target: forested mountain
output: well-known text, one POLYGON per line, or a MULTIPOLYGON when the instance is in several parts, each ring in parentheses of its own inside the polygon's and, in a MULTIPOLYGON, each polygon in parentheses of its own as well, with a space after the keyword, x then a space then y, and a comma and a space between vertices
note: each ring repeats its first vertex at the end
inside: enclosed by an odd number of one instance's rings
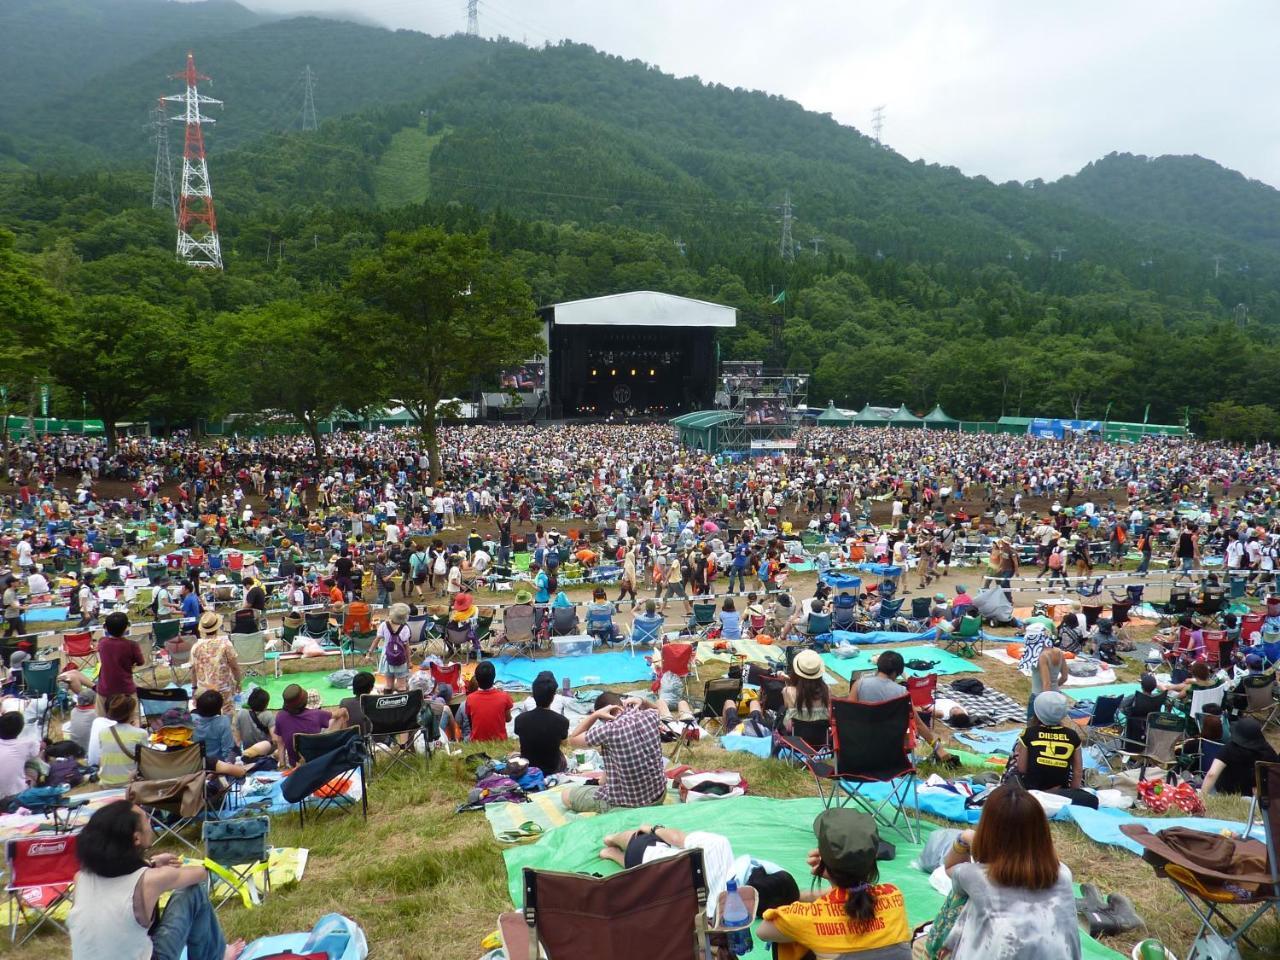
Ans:
MULTIPOLYGON (((1001 184, 902 157, 858 132, 779 97, 671 77, 655 67, 568 43, 537 50, 461 36, 443 38, 311 18, 256 22, 156 38, 102 68, 74 95, 61 88, 19 110, 0 152, 23 171, 0 176, 0 225, 17 233, 16 247, 76 296, 129 289, 190 316, 243 309, 336 287, 354 259, 380 247, 389 231, 429 224, 489 230, 495 248, 514 260, 541 302, 647 287, 719 300, 740 308, 740 327, 722 341, 727 356, 766 358, 814 370, 814 399, 928 406, 939 400, 957 415, 988 416, 1007 412, 1102 415, 1177 419, 1219 397, 1265 404, 1280 364, 1280 254, 1276 191, 1200 159, 1109 157, 1056 184, 1001 184), (206 137, 227 267, 225 275, 195 277, 171 263, 172 223, 148 207, 152 149, 141 123, 156 95, 169 92, 188 45, 214 82, 201 90, 227 102, 206 137), (301 133, 301 70, 316 69, 319 131, 301 133), (794 263, 778 254, 778 205, 789 192, 796 207, 794 263), (780 340, 770 318, 786 314, 780 340)), ((152 0, 58 0, 59 17, 116 4, 119 31, 152 0)), ((212 5, 155 5, 205 11, 212 5)), ((12 44, 0 34, 0 62, 12 44)))

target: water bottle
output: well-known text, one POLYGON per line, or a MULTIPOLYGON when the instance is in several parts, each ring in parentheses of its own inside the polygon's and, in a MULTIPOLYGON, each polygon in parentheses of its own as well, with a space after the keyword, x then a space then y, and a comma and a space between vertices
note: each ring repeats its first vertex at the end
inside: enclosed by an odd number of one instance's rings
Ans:
POLYGON ((1167 950, 1159 940, 1152 938, 1148 938, 1137 945, 1133 955, 1140 960, 1167 960, 1167 950))
POLYGON ((751 917, 739 892, 736 878, 729 878, 726 889, 726 897, 721 919, 723 926, 741 928, 728 931, 729 948, 735 956, 744 956, 753 950, 753 943, 749 928, 751 917))
POLYGON ((319 953, 326 954, 330 960, 338 960, 345 955, 350 938, 350 932, 346 927, 340 915, 330 914, 320 919, 312 930, 302 948, 306 954, 319 953))
POLYGON ((565 675, 562 679, 562 693, 564 697, 571 698, 571 685, 569 676, 565 675))

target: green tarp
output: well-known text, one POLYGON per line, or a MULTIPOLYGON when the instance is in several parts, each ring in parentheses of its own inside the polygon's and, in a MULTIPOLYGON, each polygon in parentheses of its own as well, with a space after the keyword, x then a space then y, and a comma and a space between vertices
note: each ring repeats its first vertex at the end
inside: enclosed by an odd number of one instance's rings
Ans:
MULTIPOLYGON (((545 833, 537 843, 504 850, 510 896, 514 905, 523 906, 522 870, 527 866, 547 870, 611 875, 622 868, 598 857, 605 835, 635 828, 642 823, 657 823, 686 831, 703 830, 726 836, 737 855, 749 854, 776 862, 794 875, 802 891, 810 888, 806 856, 816 846, 811 823, 824 807, 817 798, 785 800, 748 796, 737 798, 642 809, 626 809, 574 821, 545 833)), ((895 860, 880 863, 880 881, 896 884, 904 894, 909 920, 913 928, 934 918, 944 898, 931 887, 927 875, 909 865, 922 849, 922 844, 909 844, 892 831, 883 835, 897 847, 895 860)), ((1081 935, 1084 956, 1098 960, 1115 960, 1122 956, 1081 935)), ((764 960, 770 956, 769 946, 756 939, 755 949, 747 956, 764 960)), ((924 838, 937 827, 926 822, 921 826, 924 838)))

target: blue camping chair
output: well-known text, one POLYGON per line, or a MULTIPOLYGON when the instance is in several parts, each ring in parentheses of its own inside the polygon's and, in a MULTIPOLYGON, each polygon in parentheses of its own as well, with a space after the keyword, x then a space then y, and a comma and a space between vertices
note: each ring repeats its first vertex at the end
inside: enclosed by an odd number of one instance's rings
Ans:
POLYGON ((588 608, 586 623, 586 633, 604 643, 614 643, 618 638, 618 632, 611 613, 606 613, 588 608))

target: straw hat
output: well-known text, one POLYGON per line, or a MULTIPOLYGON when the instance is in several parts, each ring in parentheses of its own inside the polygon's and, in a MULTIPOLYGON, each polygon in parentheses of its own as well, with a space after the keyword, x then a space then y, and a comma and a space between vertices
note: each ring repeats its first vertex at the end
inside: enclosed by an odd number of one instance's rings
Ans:
POLYGON ((221 617, 217 612, 209 611, 202 614, 198 622, 198 634, 202 637, 208 637, 217 635, 222 630, 222 621, 221 617))
POLYGON ((814 651, 806 649, 797 654, 792 663, 792 669, 797 676, 806 679, 815 680, 821 678, 823 671, 823 663, 820 656, 814 651))

